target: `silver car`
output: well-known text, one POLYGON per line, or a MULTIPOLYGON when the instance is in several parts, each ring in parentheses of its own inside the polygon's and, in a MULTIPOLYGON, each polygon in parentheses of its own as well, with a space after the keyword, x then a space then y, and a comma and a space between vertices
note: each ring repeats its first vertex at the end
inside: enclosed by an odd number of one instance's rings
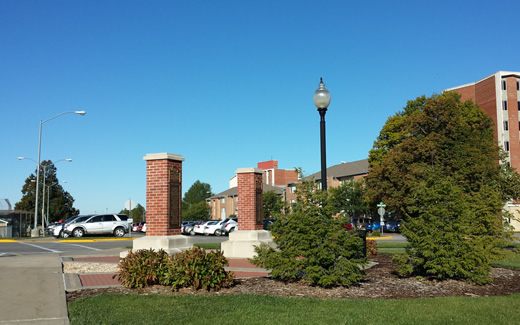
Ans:
POLYGON ((91 216, 82 222, 76 223, 70 223, 65 226, 64 233, 68 234, 75 237, 82 237, 85 235, 108 235, 112 234, 117 237, 123 237, 129 230, 128 217, 123 214, 103 214, 101 215, 97 215, 91 216))

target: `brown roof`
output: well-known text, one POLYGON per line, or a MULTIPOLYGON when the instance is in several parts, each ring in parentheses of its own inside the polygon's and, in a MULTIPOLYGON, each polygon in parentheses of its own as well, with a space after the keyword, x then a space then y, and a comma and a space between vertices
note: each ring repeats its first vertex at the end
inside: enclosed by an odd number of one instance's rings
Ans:
MULTIPOLYGON (((327 168, 327 177, 332 177, 339 178, 360 175, 368 173, 369 167, 368 159, 358 160, 358 161, 343 163, 336 165, 327 168)), ((304 178, 309 179, 321 180, 321 171, 304 178)))

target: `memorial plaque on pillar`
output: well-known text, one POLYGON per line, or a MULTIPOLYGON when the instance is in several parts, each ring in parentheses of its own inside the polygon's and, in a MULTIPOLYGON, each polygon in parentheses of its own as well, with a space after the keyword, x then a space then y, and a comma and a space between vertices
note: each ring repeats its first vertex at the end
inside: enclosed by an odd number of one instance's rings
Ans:
POLYGON ((256 177, 255 182, 255 201, 256 207, 255 211, 256 215, 256 225, 263 224, 263 191, 262 178, 260 177, 256 177))
POLYGON ((176 228, 180 229, 181 223, 181 204, 182 200, 181 195, 181 174, 179 169, 175 166, 170 169, 169 174, 169 209, 169 214, 168 219, 170 228, 176 228))

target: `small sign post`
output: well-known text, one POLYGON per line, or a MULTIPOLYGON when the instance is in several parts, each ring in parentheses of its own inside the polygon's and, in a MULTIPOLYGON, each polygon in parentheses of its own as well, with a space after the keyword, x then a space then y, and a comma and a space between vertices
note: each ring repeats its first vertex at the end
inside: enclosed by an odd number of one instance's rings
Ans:
POLYGON ((385 209, 386 205, 382 202, 381 202, 377 205, 378 209, 378 212, 380 216, 380 229, 382 234, 384 231, 384 219, 385 209))

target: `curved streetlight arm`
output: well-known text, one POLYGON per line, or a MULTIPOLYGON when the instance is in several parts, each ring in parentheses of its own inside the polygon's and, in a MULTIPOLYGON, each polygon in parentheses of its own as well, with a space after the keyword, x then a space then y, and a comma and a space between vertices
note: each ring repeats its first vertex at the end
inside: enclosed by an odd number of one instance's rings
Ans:
POLYGON ((86 114, 86 112, 84 111, 71 111, 67 112, 64 112, 54 116, 44 121, 40 121, 40 124, 46 123, 47 122, 62 115, 67 114, 75 114, 82 115, 82 116, 86 114))

